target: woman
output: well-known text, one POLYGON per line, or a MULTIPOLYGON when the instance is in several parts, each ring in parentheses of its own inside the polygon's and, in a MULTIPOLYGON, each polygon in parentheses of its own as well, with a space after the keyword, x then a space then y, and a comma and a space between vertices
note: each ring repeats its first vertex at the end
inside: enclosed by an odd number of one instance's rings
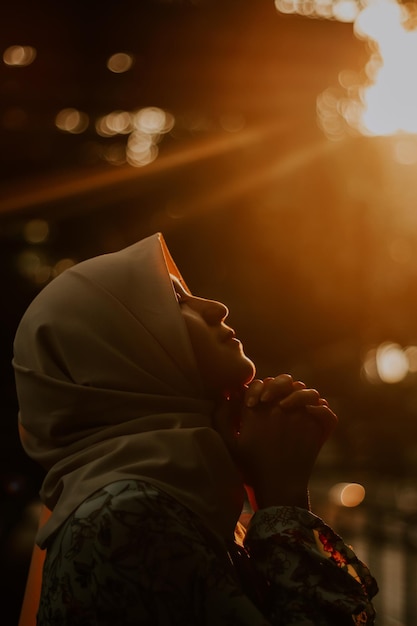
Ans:
POLYGON ((299 625, 372 624, 375 617, 371 601, 377 587, 368 570, 331 530, 308 510, 308 480, 318 452, 333 429, 336 418, 320 395, 287 375, 254 381, 255 367, 225 322, 229 310, 221 303, 193 296, 188 290, 159 233, 121 251, 87 260, 61 274, 36 297, 23 317, 16 333, 14 359, 22 445, 28 454, 47 470, 40 497, 52 514, 38 533, 37 542, 46 552, 38 620, 39 626, 118 625, 299 625), (246 532, 238 522, 247 492, 255 513, 246 532))

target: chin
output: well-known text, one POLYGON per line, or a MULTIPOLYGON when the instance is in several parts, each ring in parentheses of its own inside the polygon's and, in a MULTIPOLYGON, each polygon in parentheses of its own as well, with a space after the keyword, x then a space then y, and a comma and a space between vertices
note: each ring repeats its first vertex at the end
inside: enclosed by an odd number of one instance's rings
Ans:
POLYGON ((245 355, 244 354, 244 358, 246 365, 247 373, 247 377, 244 384, 248 384, 255 377, 256 373, 256 367, 254 363, 250 358, 245 355))
POLYGON ((240 376, 236 378, 235 384, 235 388, 240 388, 250 383, 254 378, 256 373, 256 369, 254 364, 248 357, 244 356, 243 358, 242 365, 240 373, 240 376))

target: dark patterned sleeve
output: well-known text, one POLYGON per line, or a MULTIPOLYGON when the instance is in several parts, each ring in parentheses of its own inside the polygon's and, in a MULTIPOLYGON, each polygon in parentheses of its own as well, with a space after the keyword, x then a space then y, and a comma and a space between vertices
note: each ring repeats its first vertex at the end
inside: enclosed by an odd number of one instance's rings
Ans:
POLYGON ((305 509, 294 507, 270 507, 256 512, 249 525, 245 540, 245 547, 250 557, 251 566, 263 580, 268 592, 265 601, 266 613, 273 624, 279 626, 332 626, 373 625, 375 618, 375 613, 371 600, 378 590, 376 582, 366 566, 332 529, 319 518, 305 509))
POLYGON ((142 569, 139 597, 150 606, 150 624, 164 626, 256 626, 271 626, 264 615, 245 594, 242 589, 233 564, 224 549, 217 549, 212 540, 203 530, 199 521, 178 505, 160 497, 157 510, 148 510, 148 514, 142 525, 141 534, 143 538, 140 547, 139 555, 142 569))
POLYGON ((218 547, 211 534, 203 530, 200 520, 176 501, 146 483, 125 479, 101 489, 88 499, 74 512, 49 545, 46 556, 38 624, 44 626, 266 626, 270 623, 243 591, 234 566, 224 547, 218 547))

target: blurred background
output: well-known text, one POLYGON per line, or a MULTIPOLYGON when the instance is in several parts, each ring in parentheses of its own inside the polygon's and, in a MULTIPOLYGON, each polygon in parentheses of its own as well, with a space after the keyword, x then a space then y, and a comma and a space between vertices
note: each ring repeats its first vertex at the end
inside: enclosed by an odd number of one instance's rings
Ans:
POLYGON ((1 588, 12 626, 17 623, 36 526, 42 472, 25 457, 18 440, 16 399, 11 365, 13 336, 21 316, 33 297, 62 270, 86 258, 119 249, 160 230, 192 291, 226 302, 230 308, 230 320, 262 376, 288 372, 320 390, 340 417, 338 429, 321 454, 311 487, 312 504, 372 568, 382 589, 376 601, 380 626, 414 626, 417 622, 417 189, 417 4, 380 0, 103 0, 99 3, 8 0, 0 12, 0 275, 3 287, 0 332, 2 419, 0 469, 1 549, 7 577, 1 588))

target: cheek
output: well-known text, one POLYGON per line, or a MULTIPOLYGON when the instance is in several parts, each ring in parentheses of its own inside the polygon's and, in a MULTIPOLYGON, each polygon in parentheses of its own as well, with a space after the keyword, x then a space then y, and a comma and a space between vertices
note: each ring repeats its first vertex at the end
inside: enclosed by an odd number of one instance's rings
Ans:
POLYGON ((212 389, 224 391, 232 387, 239 387, 250 381, 254 375, 254 365, 244 354, 242 350, 237 346, 219 343, 213 330, 199 317, 184 311, 183 315, 199 372, 206 386, 212 389))
POLYGON ((192 348, 198 365, 203 364, 209 355, 210 349, 211 347, 207 330, 202 321, 187 313, 183 313, 183 316, 192 348))
POLYGON ((230 368, 230 355, 224 349, 222 345, 214 341, 207 329, 199 327, 196 323, 187 323, 188 332, 194 355, 197 367, 205 384, 210 387, 222 387, 226 376, 230 368))

